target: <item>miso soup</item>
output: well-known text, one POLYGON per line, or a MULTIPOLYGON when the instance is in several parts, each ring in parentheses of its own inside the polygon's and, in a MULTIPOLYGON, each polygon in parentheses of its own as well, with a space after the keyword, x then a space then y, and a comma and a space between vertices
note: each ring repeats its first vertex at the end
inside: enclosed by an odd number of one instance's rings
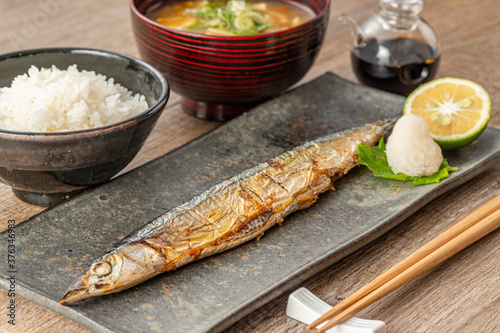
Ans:
POLYGON ((315 14, 309 9, 299 5, 294 5, 277 0, 254 0, 204 1, 181 1, 163 5, 149 12, 147 16, 154 21, 168 27, 180 30, 212 35, 232 36, 274 32, 294 27, 313 18, 315 14))

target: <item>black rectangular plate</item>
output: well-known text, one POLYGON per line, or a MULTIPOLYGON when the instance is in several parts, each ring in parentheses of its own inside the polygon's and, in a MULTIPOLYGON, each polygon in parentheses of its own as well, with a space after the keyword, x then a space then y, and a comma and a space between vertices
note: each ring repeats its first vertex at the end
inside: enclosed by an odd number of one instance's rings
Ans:
MULTIPOLYGON (((190 264, 171 273, 164 274, 123 292, 91 299, 67 306, 61 306, 57 303, 73 279, 116 242, 138 227, 223 180, 308 140, 379 119, 401 115, 404 97, 360 86, 344 80, 331 73, 327 73, 314 80, 266 103, 190 143, 93 190, 44 212, 16 226, 16 287, 18 294, 68 317, 98 332, 194 332, 220 331, 272 299, 386 232, 433 199, 483 172, 498 158, 500 149, 499 131, 490 127, 472 146, 445 154, 450 164, 461 169, 439 184, 414 187, 409 183, 376 178, 364 167, 356 168, 335 184, 336 190, 324 194, 312 208, 290 215, 282 226, 274 227, 258 240, 251 241, 233 250, 190 264)), ((7 258, 7 233, 0 234, 0 258, 7 258)), ((0 285, 7 290, 10 286, 8 268, 4 266, 1 272, 0 285)))

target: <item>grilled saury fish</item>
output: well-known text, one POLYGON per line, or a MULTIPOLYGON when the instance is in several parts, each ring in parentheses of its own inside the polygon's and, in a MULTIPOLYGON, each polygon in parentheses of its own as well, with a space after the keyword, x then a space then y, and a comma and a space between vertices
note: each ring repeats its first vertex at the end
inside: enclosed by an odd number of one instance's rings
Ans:
POLYGON ((138 284, 161 273, 172 270, 198 259, 230 249, 261 235, 272 226, 283 221, 284 217, 295 211, 311 206, 319 194, 333 188, 332 183, 357 165, 357 146, 361 143, 373 146, 392 126, 395 120, 381 120, 355 129, 323 137, 282 153, 266 163, 262 163, 211 188, 183 204, 169 211, 135 231, 121 241, 111 250, 94 262, 89 269, 76 279, 62 299, 59 304, 67 304, 95 296, 117 292, 138 284))

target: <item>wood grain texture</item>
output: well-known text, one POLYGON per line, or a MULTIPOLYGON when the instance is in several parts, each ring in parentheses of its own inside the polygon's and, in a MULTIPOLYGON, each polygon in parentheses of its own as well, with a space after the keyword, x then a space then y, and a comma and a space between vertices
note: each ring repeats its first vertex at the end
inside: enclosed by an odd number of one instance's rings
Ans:
MULTIPOLYGON (((415 280, 367 308, 358 316, 386 321, 389 332, 500 332, 500 282, 500 232, 497 231, 474 244, 415 280)), ((330 304, 337 303, 496 195, 500 193, 500 166, 496 167, 431 202, 390 232, 329 268, 301 284, 330 304)), ((0 53, 39 47, 72 46, 99 48, 138 56, 130 25, 128 1, 122 0, 37 0, 1 0, 0 5, 0 53)), ((444 0, 425 3, 423 15, 435 29, 441 44, 442 58, 438 76, 455 76, 471 79, 483 85, 491 95, 493 108, 490 126, 500 128, 500 4, 498 0, 444 0)), ((344 12, 361 21, 377 9, 377 2, 372 0, 334 0, 332 4, 330 22, 323 47, 312 69, 299 84, 309 81, 327 71, 331 71, 351 81, 356 81, 349 64, 350 34, 347 27, 338 22, 337 17, 344 12)), ((173 93, 162 117, 141 151, 124 172, 162 155, 221 125, 196 119, 186 115, 180 109, 178 96, 173 93)), ((79 324, 17 296, 16 326, 9 325, 5 315, 0 310, 0 332, 91 332, 79 324)), ((304 332, 306 326, 285 316, 287 293, 240 320, 225 332, 304 332)), ((20 222, 44 210, 25 204, 15 198, 7 186, 0 185, 0 230, 5 230, 9 218, 20 222)), ((10 299, 3 289, 0 293, 0 308, 5 309, 10 299)))

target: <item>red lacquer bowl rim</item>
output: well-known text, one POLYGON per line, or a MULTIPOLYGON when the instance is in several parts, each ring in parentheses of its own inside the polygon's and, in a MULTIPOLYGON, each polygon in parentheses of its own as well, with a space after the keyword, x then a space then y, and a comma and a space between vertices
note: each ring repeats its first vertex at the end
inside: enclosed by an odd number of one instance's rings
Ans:
MULTIPOLYGON (((175 35, 210 40, 221 40, 225 41, 230 40, 240 41, 258 39, 265 39, 271 37, 279 36, 290 32, 299 31, 308 26, 320 20, 322 20, 325 15, 329 13, 331 0, 324 0, 325 6, 321 9, 319 13, 315 13, 315 16, 311 19, 299 25, 283 30, 272 32, 252 35, 234 36, 224 36, 208 35, 199 33, 183 31, 165 26, 155 22, 140 12, 134 4, 135 0, 129 0, 131 10, 136 17, 150 25, 156 27, 157 29, 165 31, 175 35)), ((288 2, 295 2, 292 0, 288 2)))

